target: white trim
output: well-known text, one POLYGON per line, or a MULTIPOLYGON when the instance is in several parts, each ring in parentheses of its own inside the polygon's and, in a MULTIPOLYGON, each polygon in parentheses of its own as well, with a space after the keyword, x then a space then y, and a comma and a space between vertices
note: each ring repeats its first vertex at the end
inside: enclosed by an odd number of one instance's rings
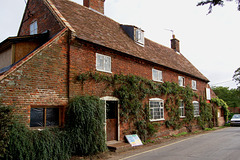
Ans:
POLYGON ((193 90, 197 90, 197 81, 196 80, 192 80, 192 88, 193 90), (195 84, 195 85, 194 86, 194 84, 195 84))
POLYGON ((196 117, 200 116, 200 105, 198 101, 193 101, 192 103, 194 108, 192 109, 194 109, 193 112, 195 112, 195 108, 194 103, 197 103, 198 105, 198 114, 195 115, 195 113, 193 113, 194 115, 194 117, 196 117))
POLYGON ((117 120, 118 122, 117 123, 118 127, 116 128, 118 128, 117 135, 118 133, 117 137, 117 141, 120 141, 120 117, 119 113, 120 109, 119 108, 120 108, 119 99, 115 97, 111 96, 106 96, 102 97, 99 99, 104 101, 105 111, 105 120, 104 124, 105 134, 106 132, 105 137, 105 141, 107 141, 107 133, 106 124, 107 126, 106 121, 106 101, 116 101, 118 102, 118 117, 117 115, 118 120, 117 120))
POLYGON ((96 70, 99 71, 110 73, 112 73, 111 70, 111 58, 112 57, 108 56, 102 54, 96 53, 96 70), (102 61, 103 61, 102 64, 104 66, 100 66, 98 65, 98 61, 100 61, 101 59, 98 58, 102 58, 102 61), (105 69, 107 68, 106 65, 106 64, 107 60, 109 64, 109 66, 108 66, 110 70, 105 69))
POLYGON ((119 99, 115 97, 111 96, 104 96, 106 97, 101 97, 100 100, 111 101, 119 101, 119 99))
POLYGON ((185 78, 182 76, 178 76, 178 82, 179 86, 184 87, 185 87, 185 78), (181 83, 180 84, 180 82, 181 82, 181 83))
POLYGON ((163 99, 157 98, 150 98, 149 101, 165 101, 163 99))
POLYGON ((150 121, 161 121, 165 120, 164 117, 164 100, 159 98, 153 98, 149 99, 149 111, 151 116, 151 110, 150 103, 153 102, 158 102, 163 103, 163 104, 162 108, 160 104, 160 108, 159 106, 160 110, 159 113, 160 111, 160 119, 151 119, 150 117, 150 121), (161 108, 162 110, 162 115, 161 114, 161 108), (163 117, 162 119, 161 117, 161 115, 163 117))
POLYGON ((158 82, 163 82, 163 77, 162 72, 163 71, 159 70, 152 68, 152 76, 152 80, 158 82), (157 72, 157 80, 156 77, 155 78, 153 73, 156 72, 157 72))

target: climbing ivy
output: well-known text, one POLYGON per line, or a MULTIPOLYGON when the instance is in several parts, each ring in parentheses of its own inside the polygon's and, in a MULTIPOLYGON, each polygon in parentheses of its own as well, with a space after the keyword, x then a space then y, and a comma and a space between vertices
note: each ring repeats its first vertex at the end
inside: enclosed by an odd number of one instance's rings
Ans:
POLYGON ((211 101, 212 103, 217 105, 218 107, 222 107, 224 112, 224 118, 226 122, 228 119, 228 117, 230 113, 228 109, 228 105, 227 105, 225 101, 224 103, 224 100, 217 98, 212 98, 211 101))
POLYGON ((147 104, 144 105, 148 98, 155 97, 166 97, 163 99, 166 99, 165 106, 168 116, 165 120, 165 125, 174 129, 178 129, 184 126, 191 132, 192 130, 192 125, 194 117, 193 114, 193 106, 192 102, 195 97, 195 99, 199 98, 197 94, 189 87, 181 87, 177 84, 172 82, 157 83, 147 79, 137 76, 129 74, 129 75, 118 74, 110 75, 102 74, 95 72, 86 72, 88 73, 83 73, 77 76, 77 80, 81 82, 83 88, 86 81, 94 80, 96 83, 105 82, 106 86, 105 92, 110 86, 113 91, 112 95, 116 97, 120 100, 120 112, 121 122, 128 122, 129 126, 129 130, 133 132, 138 133, 143 140, 151 136, 158 131, 159 123, 150 122, 149 107, 147 104), (185 110, 185 118, 180 120, 180 116, 179 106, 180 100, 184 100, 185 110))

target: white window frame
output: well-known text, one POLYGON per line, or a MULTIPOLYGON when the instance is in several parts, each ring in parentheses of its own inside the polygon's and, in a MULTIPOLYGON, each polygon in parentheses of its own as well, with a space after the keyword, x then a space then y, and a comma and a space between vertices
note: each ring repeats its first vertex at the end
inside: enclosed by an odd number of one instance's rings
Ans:
POLYGON ((211 100, 211 92, 210 88, 206 88, 206 98, 207 100, 211 100))
POLYGON ((199 107, 199 102, 197 101, 193 101, 194 111, 193 109, 194 114, 193 112, 194 116, 195 117, 201 116, 200 115, 199 109, 200 105, 199 107))
POLYGON ((31 23, 30 26, 30 35, 38 34, 38 26, 37 21, 35 21, 31 23))
POLYGON ((192 80, 192 88, 193 90, 197 90, 197 81, 196 80, 192 80))
POLYGON ((180 100, 179 106, 180 114, 180 118, 185 118, 185 110, 184 101, 182 100, 180 100))
POLYGON ((112 57, 108 56, 102 54, 96 53, 96 70, 99 71, 110 73, 112 73, 111 70, 111 58, 112 57))
POLYGON ((163 82, 162 71, 158 70, 153 68, 152 71, 152 77, 153 81, 162 82, 163 82), (157 75, 156 77, 154 73, 158 74, 157 75))
POLYGON ((135 41, 140 44, 143 45, 144 45, 144 31, 140 28, 135 28, 135 34, 134 32, 135 36, 134 34, 135 38, 135 41))
POLYGON ((178 76, 178 82, 179 86, 180 86, 184 87, 185 85, 185 78, 182 76, 178 76))
POLYGON ((164 100, 159 98, 151 98, 149 101, 149 110, 150 114, 151 118, 150 116, 150 121, 156 121, 165 120, 164 117, 164 100), (155 114, 153 113, 157 113, 159 114, 159 118, 155 118, 155 114), (151 106, 154 105, 150 102, 158 103, 158 106, 151 106), (160 110, 156 112, 155 110, 157 109, 160 110))

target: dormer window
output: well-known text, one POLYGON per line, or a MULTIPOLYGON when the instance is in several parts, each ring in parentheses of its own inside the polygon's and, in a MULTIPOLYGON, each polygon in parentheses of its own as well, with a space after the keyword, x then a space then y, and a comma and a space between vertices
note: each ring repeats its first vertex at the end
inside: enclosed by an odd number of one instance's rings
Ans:
POLYGON ((142 29, 135 26, 129 25, 121 25, 122 29, 127 33, 127 35, 139 45, 143 46, 144 48, 144 31, 142 29))
POLYGON ((140 28, 135 28, 135 42, 140 43, 138 44, 144 45, 144 33, 142 29, 140 28))
POLYGON ((30 35, 33 35, 38 33, 38 30, 37 21, 35 21, 31 23, 30 26, 30 35))

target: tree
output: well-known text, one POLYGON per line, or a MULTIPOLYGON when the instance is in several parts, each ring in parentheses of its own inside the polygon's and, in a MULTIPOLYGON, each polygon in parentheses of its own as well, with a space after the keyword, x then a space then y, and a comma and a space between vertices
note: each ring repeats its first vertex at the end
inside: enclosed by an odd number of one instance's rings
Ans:
POLYGON ((212 88, 216 95, 221 99, 222 99, 226 102, 228 106, 233 108, 240 107, 240 90, 236 89, 230 89, 227 87, 223 87, 219 86, 221 87, 214 87, 212 88))
MULTIPOLYGON (((234 73, 233 78, 237 83, 237 85, 238 85, 240 84, 240 66, 234 73)), ((239 85, 238 88, 239 90, 240 88, 240 87, 239 85)))
MULTIPOLYGON (((226 1, 234 1, 232 0, 206 0, 199 2, 197 5, 197 6, 210 5, 209 8, 209 13, 211 13, 213 5, 214 6, 223 6, 226 1)), ((238 9, 240 12, 240 0, 235 0, 237 4, 238 9)))

